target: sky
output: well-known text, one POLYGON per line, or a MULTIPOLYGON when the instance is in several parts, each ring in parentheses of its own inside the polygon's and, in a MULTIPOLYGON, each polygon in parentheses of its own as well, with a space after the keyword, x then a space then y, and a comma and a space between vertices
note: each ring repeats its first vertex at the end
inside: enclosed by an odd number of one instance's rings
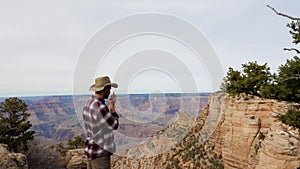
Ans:
POLYGON ((171 0, 161 1, 126 1, 104 1, 94 0, 90 1, 52 0, 39 1, 35 0, 21 1, 12 0, 8 1, 0 0, 0 97, 90 93, 87 88, 94 83, 94 77, 108 75, 119 84, 119 88, 114 90, 116 93, 173 92, 216 92, 229 67, 240 69, 243 62, 256 61, 260 64, 267 62, 272 72, 276 72, 278 67, 294 56, 293 52, 282 51, 286 47, 294 47, 286 25, 291 20, 277 15, 265 5, 270 5, 279 11, 296 17, 300 16, 300 0, 283 1, 277 0, 261 0, 257 1, 249 0, 206 1, 202 0, 188 1, 171 0), (120 33, 126 33, 131 36, 117 37, 120 33), (147 20, 148 15, 156 19, 147 20), (193 28, 197 28, 197 32, 190 32, 193 28), (144 29, 148 31, 143 33, 137 32, 144 29), (129 19, 135 20, 130 24, 129 19), (176 36, 170 35, 175 32, 176 36))

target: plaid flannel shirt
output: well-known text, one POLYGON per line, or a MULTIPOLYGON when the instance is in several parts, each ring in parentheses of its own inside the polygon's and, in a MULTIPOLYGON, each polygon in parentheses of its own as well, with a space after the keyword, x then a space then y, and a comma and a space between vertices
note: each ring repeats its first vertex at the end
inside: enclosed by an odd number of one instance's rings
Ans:
POLYGON ((119 124, 118 115, 114 112, 109 112, 109 110, 105 103, 104 99, 99 98, 92 96, 87 102, 83 108, 83 117, 85 129, 87 137, 85 144, 85 153, 89 161, 100 157, 110 155, 115 152, 116 148, 115 147, 113 131, 117 129, 119 124))

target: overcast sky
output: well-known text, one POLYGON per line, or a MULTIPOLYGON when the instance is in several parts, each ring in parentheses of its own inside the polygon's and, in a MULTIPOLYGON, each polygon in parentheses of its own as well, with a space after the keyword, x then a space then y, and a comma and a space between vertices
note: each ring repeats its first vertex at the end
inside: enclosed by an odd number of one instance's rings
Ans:
MULTIPOLYGON (((229 66, 240 70, 240 65, 249 61, 257 61, 261 64, 267 62, 273 72, 288 59, 293 57, 294 53, 282 51, 283 47, 293 47, 291 37, 286 26, 289 20, 277 15, 265 6, 269 4, 281 12, 300 17, 300 0, 294 0, 285 1, 279 0, 234 0, 220 1, 214 0, 206 1, 202 0, 188 1, 169 0, 163 1, 75 1, 71 0, 21 1, 12 0, 8 1, 0 0, 0 75, 1 79, 0 88, 0 97, 33 95, 72 94, 74 83, 74 73, 79 60, 89 41, 100 31, 107 26, 122 18, 143 13, 161 13, 176 17, 194 26, 202 33, 213 48, 220 63, 224 76, 229 66)), ((184 68, 176 69, 176 60, 187 68, 192 75, 198 92, 214 92, 219 84, 214 84, 221 79, 213 80, 213 75, 206 64, 193 58, 193 53, 177 41, 168 37, 153 35, 144 35, 136 38, 130 38, 116 45, 113 49, 106 53, 106 59, 101 60, 102 56, 95 60, 98 66, 93 76, 89 75, 90 82, 85 81, 79 90, 85 92, 93 82, 93 77, 100 75, 110 75, 113 80, 118 80, 120 88, 114 91, 118 93, 143 92, 190 92, 196 90, 189 90, 186 83, 187 75, 184 68), (162 68, 156 65, 151 68, 142 66, 135 74, 129 76, 127 72, 137 65, 143 65, 143 61, 154 64, 150 58, 153 53, 141 52, 149 49, 154 49, 166 55, 172 53, 174 58, 168 61, 169 69, 162 68), (147 59, 130 62, 130 57, 135 58, 145 57, 147 59)), ((113 36, 111 33, 106 36, 113 36)), ((135 24, 131 27, 139 26, 135 24)))

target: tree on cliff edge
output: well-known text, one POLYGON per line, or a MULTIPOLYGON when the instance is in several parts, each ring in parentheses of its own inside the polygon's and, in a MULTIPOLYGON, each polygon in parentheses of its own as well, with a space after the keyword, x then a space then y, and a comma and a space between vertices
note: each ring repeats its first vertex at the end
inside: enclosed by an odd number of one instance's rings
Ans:
MULTIPOLYGON (((300 103, 300 58, 296 56, 295 55, 293 59, 287 59, 286 63, 280 66, 278 70, 278 76, 276 80, 279 83, 276 85, 272 85, 267 88, 270 91, 267 91, 267 96, 272 94, 271 90, 272 91, 276 92, 269 98, 275 98, 275 99, 291 101, 300 103)), ((286 25, 290 29, 289 32, 291 34, 293 41, 291 42, 297 46, 300 42, 300 19, 299 17, 295 17, 279 12, 274 8, 268 5, 267 6, 267 7, 274 11, 277 15, 287 18, 291 20, 292 21, 286 25)), ((295 47, 291 47, 293 48, 284 48, 284 50, 289 51, 293 51, 297 53, 295 54, 300 54, 300 50, 295 47)))
MULTIPOLYGON (((293 59, 287 59, 286 63, 281 65, 278 69, 278 75, 276 74, 271 75, 268 68, 266 64, 262 65, 259 65, 255 62, 249 62, 246 64, 242 64, 243 72, 230 68, 221 86, 221 90, 222 90, 234 95, 242 93, 259 96, 261 97, 282 100, 296 102, 300 103, 300 59, 298 56, 294 56, 293 59)), ((294 44, 297 45, 300 43, 300 18, 290 16, 279 12, 270 6, 266 5, 271 9, 277 14, 292 20, 292 21, 286 25, 290 29, 289 33, 291 34, 294 44)), ((297 52, 295 53, 300 54, 300 50, 296 48, 285 48, 283 50, 297 52)))
POLYGON ((223 81, 224 86, 223 90, 225 90, 229 93, 234 95, 242 93, 244 93, 257 96, 261 96, 261 89, 263 88, 272 81, 273 77, 273 76, 270 72, 270 68, 268 67, 266 63, 262 65, 259 65, 256 61, 254 62, 249 62, 245 64, 242 64, 242 72, 237 71, 230 67, 226 77, 224 79, 224 83, 223 81))
POLYGON ((278 99, 283 100, 291 101, 300 103, 300 58, 296 56, 295 55, 293 59, 287 59, 287 62, 279 67, 278 84, 279 87, 281 92, 278 93, 278 99))
POLYGON ((15 152, 19 152, 25 150, 27 150, 27 141, 29 140, 33 140, 34 136, 33 136, 35 132, 28 129, 33 125, 28 121, 28 117, 31 115, 27 112, 28 108, 28 107, 26 103, 22 100, 16 97, 12 97, 14 98, 8 98, 3 102, 0 105, 0 143, 3 143, 8 145, 9 151, 15 152))

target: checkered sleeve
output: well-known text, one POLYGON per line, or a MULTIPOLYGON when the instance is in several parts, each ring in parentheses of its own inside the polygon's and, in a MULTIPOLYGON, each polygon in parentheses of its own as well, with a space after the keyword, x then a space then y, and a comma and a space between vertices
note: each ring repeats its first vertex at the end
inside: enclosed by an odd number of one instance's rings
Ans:
POLYGON ((106 122, 108 124, 108 128, 110 129, 117 130, 119 123, 118 118, 114 116, 113 116, 111 112, 109 112, 109 110, 107 106, 103 104, 99 104, 100 108, 99 110, 102 117, 100 121, 102 124, 106 122))

